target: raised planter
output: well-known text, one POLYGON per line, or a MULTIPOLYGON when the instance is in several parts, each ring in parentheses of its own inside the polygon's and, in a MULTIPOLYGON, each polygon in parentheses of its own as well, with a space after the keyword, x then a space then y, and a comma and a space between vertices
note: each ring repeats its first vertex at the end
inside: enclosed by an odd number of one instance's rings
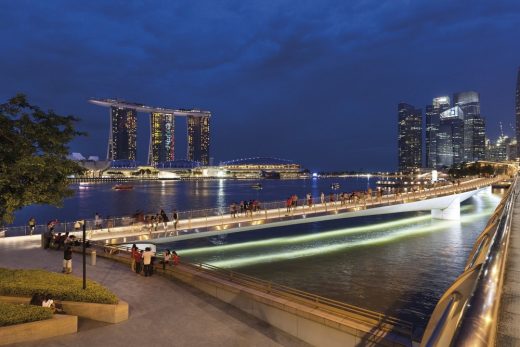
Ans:
MULTIPOLYGON (((118 304, 104 304, 67 301, 61 301, 64 311, 68 314, 103 322, 112 323, 118 323, 122 321, 128 320, 129 312, 129 308, 128 303, 120 300, 118 304)), ((19 304, 27 304, 31 301, 29 297, 0 296, 0 301, 5 302, 19 304)))
POLYGON ((4 327, 0 327, 0 345, 7 345, 17 343, 27 342, 74 333, 77 333, 77 316, 71 315, 54 315, 53 318, 39 321, 14 325, 4 327))

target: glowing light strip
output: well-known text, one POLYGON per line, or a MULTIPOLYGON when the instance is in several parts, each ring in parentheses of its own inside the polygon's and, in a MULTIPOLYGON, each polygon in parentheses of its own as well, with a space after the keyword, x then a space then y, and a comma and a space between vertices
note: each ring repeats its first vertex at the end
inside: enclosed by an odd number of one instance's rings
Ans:
MULTIPOLYGON (((238 267, 262 263, 313 256, 321 254, 333 252, 350 248, 388 243, 394 241, 408 237, 424 234, 436 231, 444 230, 448 226, 453 224, 453 221, 439 221, 438 223, 420 228, 408 228, 388 235, 382 236, 368 240, 364 240, 354 241, 343 244, 328 245, 312 248, 308 248, 280 253, 273 253, 256 256, 210 262, 210 264, 218 267, 229 268, 238 267)), ((489 216, 492 211, 486 211, 485 213, 481 213, 471 216, 464 217, 462 222, 468 222, 485 216, 489 216)))
MULTIPOLYGON (((202 247, 183 250, 178 252, 184 256, 219 251, 225 251, 257 247, 299 243, 304 242, 341 236, 364 232, 375 231, 393 227, 397 227, 414 223, 425 221, 431 219, 431 214, 422 216, 400 219, 395 221, 373 224, 365 226, 355 227, 299 236, 273 238, 264 240, 252 241, 235 244, 202 247)), ((472 207, 470 206, 465 206, 460 208, 462 210, 466 210, 472 207)))

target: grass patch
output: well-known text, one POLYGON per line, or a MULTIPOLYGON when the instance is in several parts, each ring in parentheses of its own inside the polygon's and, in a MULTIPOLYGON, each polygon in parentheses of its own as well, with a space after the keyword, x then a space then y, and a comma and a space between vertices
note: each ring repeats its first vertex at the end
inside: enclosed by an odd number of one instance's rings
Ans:
POLYGON ((82 290, 82 279, 73 276, 40 270, 10 269, 0 268, 0 295, 13 296, 31 296, 36 293, 47 293, 58 300, 84 302, 108 304, 118 304, 118 297, 106 288, 91 280, 87 280, 87 290, 82 290))
POLYGON ((51 309, 38 306, 26 305, 13 304, 0 302, 0 327, 37 321, 39 321, 52 318, 53 314, 51 309))

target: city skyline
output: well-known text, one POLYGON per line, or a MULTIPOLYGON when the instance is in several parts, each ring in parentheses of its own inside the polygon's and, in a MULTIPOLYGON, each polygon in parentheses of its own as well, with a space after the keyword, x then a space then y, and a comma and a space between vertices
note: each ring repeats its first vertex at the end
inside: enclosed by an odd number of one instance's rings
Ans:
MULTIPOLYGON (((0 59, 0 69, 4 82, 0 88, 0 96, 4 101, 20 92, 27 94, 30 101, 61 114, 74 114, 83 119, 78 129, 89 133, 89 137, 74 140, 70 151, 105 157, 108 122, 105 111, 83 102, 90 97, 108 96, 160 105, 182 105, 209 109, 217 117, 211 124, 211 155, 216 162, 251 156, 273 156, 291 159, 312 170, 392 170, 397 168, 395 138, 395 105, 401 101, 425 107, 435 95, 450 95, 456 91, 475 90, 481 95, 481 115, 487 117, 486 129, 491 140, 499 137, 501 121, 507 134, 514 135, 516 79, 520 58, 517 29, 520 24, 520 4, 514 0, 497 3, 473 1, 422 3, 399 1, 390 3, 370 2, 307 2, 292 4, 185 2, 154 4, 136 3, 114 4, 94 1, 84 5, 57 1, 40 2, 2 2, 0 16, 5 29, 0 34, 8 49, 0 59), (76 23, 90 23, 88 31, 76 23)), ((150 120, 138 116, 137 139, 150 137, 150 120)), ((149 143, 142 140, 137 149, 137 159, 146 163, 149 143)), ((186 135, 181 134, 176 143, 187 143, 186 135)), ((188 153, 187 148, 178 147, 180 153, 188 153)))

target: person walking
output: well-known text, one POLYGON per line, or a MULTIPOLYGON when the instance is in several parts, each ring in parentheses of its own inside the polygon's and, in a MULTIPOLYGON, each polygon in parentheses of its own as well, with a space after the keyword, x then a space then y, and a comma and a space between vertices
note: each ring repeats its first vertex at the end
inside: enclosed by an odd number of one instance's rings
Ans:
POLYGON ((324 204, 325 202, 325 196, 324 192, 321 192, 320 198, 321 204, 324 204))
POLYGON ((72 271, 72 248, 71 243, 67 242, 64 247, 63 269, 62 272, 66 274, 70 274, 72 271))
POLYGON ((167 224, 169 221, 169 219, 167 215, 163 209, 161 209, 160 213, 162 220, 163 225, 163 229, 166 230, 167 228, 167 224))
POLYGON ((135 272, 138 274, 140 274, 142 270, 143 266, 143 250, 136 250, 134 260, 135 258, 136 267, 135 272))
POLYGON ((33 233, 35 229, 36 223, 36 221, 34 217, 31 217, 28 222, 29 229, 30 233, 30 235, 33 235, 33 233))
POLYGON ((135 243, 134 243, 131 248, 130 257, 131 255, 131 270, 134 272, 136 272, 136 253, 139 253, 139 251, 135 243))
POLYGON ((102 227, 102 220, 99 214, 98 213, 97 211, 95 214, 95 218, 94 220, 95 224, 95 228, 97 229, 101 229, 102 227))

